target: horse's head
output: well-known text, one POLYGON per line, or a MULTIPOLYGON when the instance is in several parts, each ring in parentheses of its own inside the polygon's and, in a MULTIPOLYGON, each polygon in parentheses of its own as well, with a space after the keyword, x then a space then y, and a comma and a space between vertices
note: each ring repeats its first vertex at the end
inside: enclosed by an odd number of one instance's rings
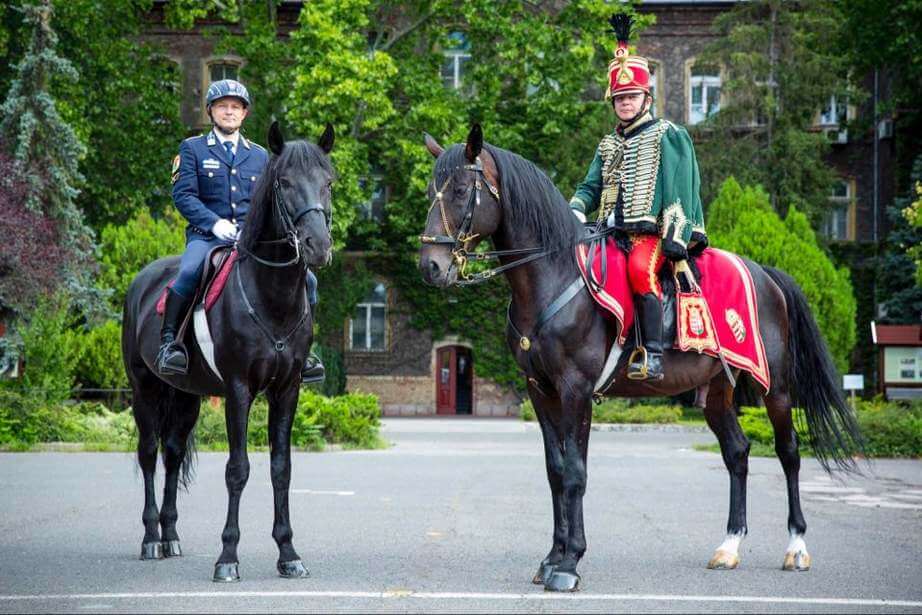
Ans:
POLYGON ((494 233, 501 223, 502 215, 499 198, 500 190, 497 167, 489 152, 483 148, 483 134, 479 124, 474 124, 469 132, 466 143, 454 145, 446 150, 427 134, 425 140, 427 148, 436 160, 433 176, 427 191, 432 204, 429 211, 424 232, 421 236, 420 267, 424 279, 427 283, 444 288, 456 283, 468 252, 472 251, 480 241, 494 233))
POLYGON ((328 264, 332 257, 332 239, 331 235, 332 213, 331 191, 335 174, 328 157, 334 143, 334 128, 328 123, 317 144, 299 140, 286 143, 277 122, 273 122, 269 130, 268 139, 269 148, 274 155, 268 167, 265 188, 273 204, 268 215, 275 218, 273 222, 263 221, 275 226, 276 232, 296 241, 304 262, 309 266, 322 266, 328 264))

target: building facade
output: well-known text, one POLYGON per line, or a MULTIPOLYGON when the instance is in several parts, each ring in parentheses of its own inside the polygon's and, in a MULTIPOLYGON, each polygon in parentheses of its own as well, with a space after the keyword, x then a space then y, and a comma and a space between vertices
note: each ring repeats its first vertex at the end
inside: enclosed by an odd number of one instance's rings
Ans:
MULTIPOLYGON (((379 396, 384 414, 407 416, 453 414, 480 416, 515 416, 520 400, 515 393, 477 375, 477 355, 462 337, 433 338, 430 332, 413 329, 408 310, 397 289, 383 276, 332 338, 333 346, 342 351, 348 390, 374 393, 379 396)), ((832 144, 831 160, 841 178, 830 195, 830 211, 821 230, 832 243, 865 243, 872 249, 886 233, 884 207, 893 199, 892 159, 894 155, 891 121, 866 121, 864 130, 847 130, 845 124, 857 118, 877 118, 881 101, 887 98, 888 81, 879 75, 869 75, 866 85, 872 96, 858 107, 831 97, 826 109, 818 109, 814 129, 827 135, 832 144)), ((737 0, 646 0, 637 10, 656 15, 656 24, 644 31, 636 51, 650 60, 657 116, 685 125, 695 125, 720 109, 722 93, 720 69, 701 65, 696 59, 713 40, 712 20, 735 5, 737 0)), ((181 74, 182 117, 192 133, 205 127, 208 121, 204 107, 204 94, 212 80, 237 77, 245 68, 245 59, 215 52, 216 39, 203 36, 199 27, 183 32, 165 26, 163 0, 157 0, 151 10, 145 38, 162 46, 181 74)), ((440 76, 445 88, 464 88, 464 72, 470 56, 468 42, 459 34, 456 44, 445 50, 445 59, 440 76)), ((296 28, 302 1, 285 0, 278 5, 279 37, 283 37, 296 28)), ((373 172, 374 196, 365 209, 368 218, 383 215, 388 189, 373 172)), ((352 253, 345 258, 365 258, 362 253, 352 253)))

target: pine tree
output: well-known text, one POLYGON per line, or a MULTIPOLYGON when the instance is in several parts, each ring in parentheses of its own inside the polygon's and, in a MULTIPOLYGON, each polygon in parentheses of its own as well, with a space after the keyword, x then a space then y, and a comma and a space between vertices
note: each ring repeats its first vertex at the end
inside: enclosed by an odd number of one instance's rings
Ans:
POLYGON ((877 293, 877 299, 882 305, 880 322, 889 323, 918 323, 922 318, 922 286, 917 278, 918 274, 913 256, 922 244, 922 227, 905 215, 910 211, 915 211, 912 207, 914 199, 919 198, 916 191, 922 180, 922 155, 916 159, 913 168, 910 188, 905 196, 895 199, 894 205, 887 210, 891 226, 883 252, 879 258, 877 293))
POLYGON ((62 278, 82 309, 89 313, 96 303, 89 276, 93 262, 94 240, 92 231, 85 225, 82 213, 74 204, 83 178, 78 169, 79 159, 87 153, 72 127, 62 119, 52 93, 56 83, 77 80, 79 76, 69 61, 56 54, 57 37, 51 26, 53 9, 50 0, 22 5, 24 21, 32 30, 31 41, 16 68, 17 75, 11 84, 7 97, 0 109, 0 141, 12 157, 15 170, 26 186, 22 207, 53 222, 61 248, 67 256, 67 264, 62 278))

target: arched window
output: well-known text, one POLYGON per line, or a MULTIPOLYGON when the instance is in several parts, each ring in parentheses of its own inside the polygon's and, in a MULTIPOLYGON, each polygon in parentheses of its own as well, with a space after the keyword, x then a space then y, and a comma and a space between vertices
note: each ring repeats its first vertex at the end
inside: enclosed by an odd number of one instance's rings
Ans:
POLYGON ((201 107, 204 120, 206 123, 211 121, 208 117, 205 102, 208 88, 213 82, 225 79, 231 79, 238 80, 243 63, 241 59, 233 57, 221 57, 209 59, 205 61, 203 69, 201 92, 201 107))
POLYGON ((355 312, 349 323, 349 348, 353 351, 386 351, 386 334, 387 288, 384 283, 379 282, 372 289, 362 302, 356 305, 355 312))

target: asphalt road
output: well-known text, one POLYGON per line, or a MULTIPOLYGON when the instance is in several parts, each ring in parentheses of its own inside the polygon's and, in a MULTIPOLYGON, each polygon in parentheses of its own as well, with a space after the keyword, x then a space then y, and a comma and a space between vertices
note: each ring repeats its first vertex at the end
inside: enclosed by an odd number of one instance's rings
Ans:
POLYGON ((802 490, 813 569, 803 574, 780 571, 787 540, 784 480, 777 459, 751 459, 749 485, 749 535, 741 549, 742 564, 736 571, 709 571, 704 567, 725 533, 729 483, 719 455, 691 450, 693 443, 712 441, 709 434, 666 432, 593 432, 590 449, 589 486, 585 502, 589 549, 581 564, 582 592, 565 596, 547 594, 529 581, 550 544, 552 518, 539 432, 515 420, 387 420, 385 436, 395 444, 386 451, 295 454, 291 495, 295 544, 313 576, 305 580, 283 580, 275 575, 276 546, 271 538, 272 504, 267 453, 251 454, 251 476, 241 505, 241 584, 215 585, 210 581, 225 515, 224 454, 200 454, 196 482, 178 501, 184 558, 140 562, 142 483, 131 454, 46 453, 0 455, 0 611, 224 611, 517 611, 540 612, 574 611, 843 612, 922 612, 922 461, 878 461, 872 478, 831 481, 812 460, 804 460, 802 490))

